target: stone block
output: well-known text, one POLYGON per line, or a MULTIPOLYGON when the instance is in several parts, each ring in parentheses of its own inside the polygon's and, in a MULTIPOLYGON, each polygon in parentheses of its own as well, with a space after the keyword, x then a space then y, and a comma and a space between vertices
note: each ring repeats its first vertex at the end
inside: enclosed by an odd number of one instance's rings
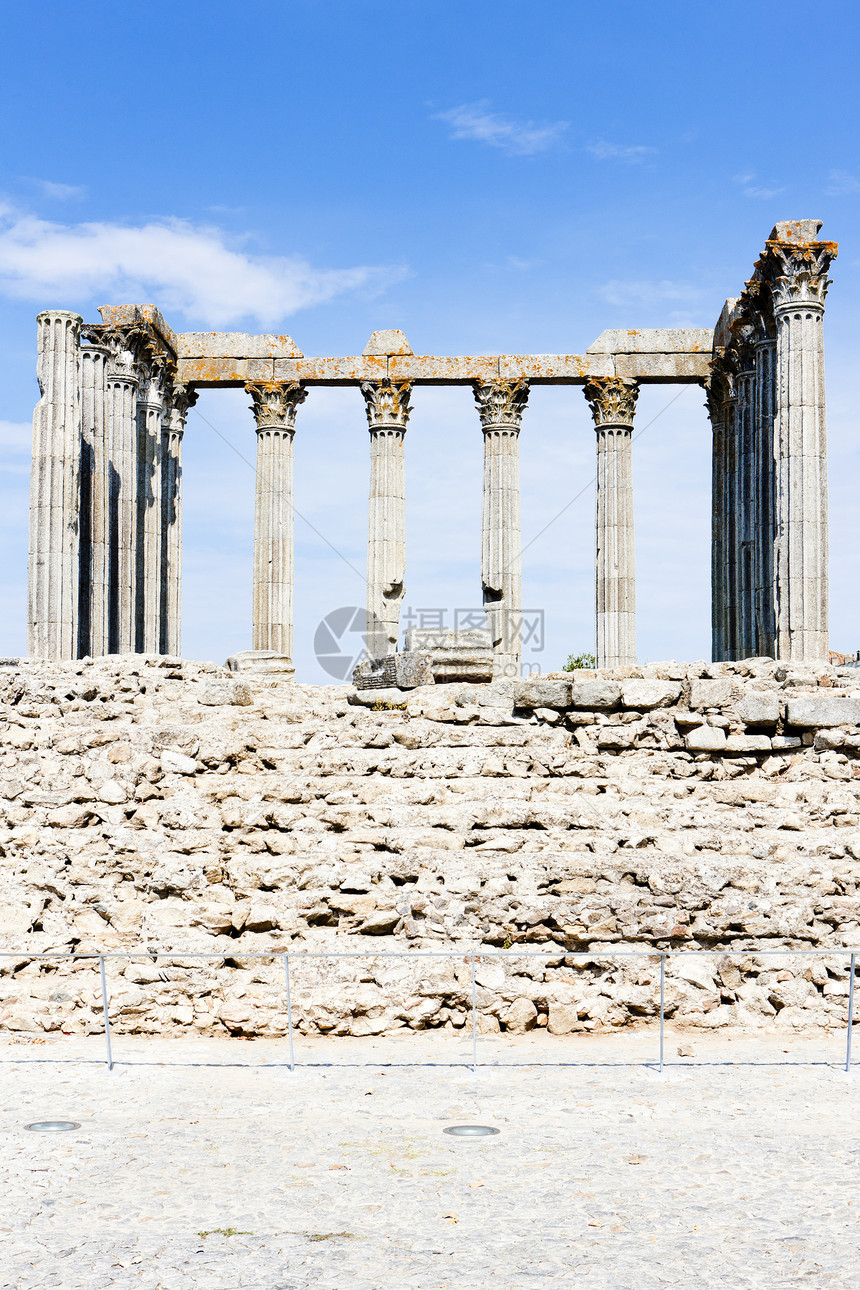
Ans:
POLYGON ((753 691, 745 695, 739 702, 736 709, 738 717, 744 724, 752 726, 773 725, 778 722, 780 713, 779 696, 775 693, 753 691))
POLYGON ((198 694, 198 702, 205 706, 215 706, 228 705, 247 706, 253 704, 253 696, 250 688, 246 683, 231 681, 214 681, 203 686, 198 694))
POLYGON ((704 725, 694 728, 685 738, 685 746, 689 752, 710 752, 725 751, 727 740, 725 732, 722 728, 704 725))
POLYGON ((348 703, 354 706, 373 707, 378 704, 385 705, 405 706, 407 694, 398 688, 391 687, 382 689, 361 689, 348 696, 348 703))
POLYGON ((612 709, 620 705, 622 687, 618 682, 599 680, 576 681, 571 688, 570 706, 574 708, 587 709, 612 709))
POLYGON ((843 725, 860 726, 860 699, 820 694, 822 695, 808 695, 789 700, 787 706, 787 725, 803 729, 812 729, 820 727, 835 727, 843 725))
POLYGON ((225 665, 231 672, 256 676, 264 676, 290 681, 294 679, 295 669, 289 656, 272 651, 254 650, 238 651, 227 659, 225 665))
POLYGON ((493 653, 489 631, 482 629, 455 631, 419 628, 408 628, 405 635, 405 651, 429 651, 432 655, 432 674, 436 682, 490 682, 493 675, 493 653))
POLYGON ((679 701, 681 694, 681 683, 650 680, 631 680, 623 683, 621 700, 622 706, 643 711, 661 707, 667 707, 679 701))
POLYGON ((568 1004, 550 1004, 547 1030, 552 1034, 567 1034, 580 1028, 578 1018, 576 1005, 568 1004))
POLYGON ((710 356, 713 346, 714 335, 712 329, 704 328, 689 329, 673 328, 649 328, 633 330, 613 329, 604 330, 587 350, 588 354, 655 353, 705 353, 710 356))
POLYGON ((406 336, 402 330, 396 329, 386 329, 373 332, 363 351, 363 356, 395 355, 406 356, 411 356, 413 351, 406 336))
POLYGON ((616 374, 619 378, 670 383, 674 382, 685 383, 704 380, 709 376, 711 353, 692 354, 618 354, 615 359, 616 374))
POLYGON ((784 751, 790 749, 800 748, 802 745, 802 738, 795 736, 774 735, 771 740, 772 748, 776 751, 784 751))
POLYGON ((252 334, 236 332, 193 332, 179 334, 176 338, 178 348, 177 355, 182 358, 261 358, 265 359, 284 358, 300 358, 304 355, 290 336, 283 334, 252 334))
POLYGON ((731 703, 735 695, 737 687, 733 681, 726 679, 717 680, 699 680, 691 683, 689 705, 691 709, 719 708, 727 706, 731 703))
POLYGON ((571 683, 565 681, 533 678, 515 684, 513 694, 514 707, 529 709, 545 708, 552 709, 564 709, 570 706, 571 690, 571 683))
POLYGON ((611 377, 615 375, 614 363, 611 356, 593 355, 540 354, 536 355, 501 355, 499 362, 501 380, 526 379, 534 383, 575 382, 585 382, 594 377, 611 377))
POLYGON ((765 735, 737 735, 728 735, 725 747, 726 753, 741 753, 767 751, 772 748, 772 741, 770 737, 765 735))
POLYGON ((433 656, 430 651, 410 650, 379 659, 368 659, 359 664, 353 671, 353 684, 360 690, 390 688, 411 689, 435 683, 432 668, 433 656))
POLYGON ((519 998, 512 1003, 509 1009, 502 1019, 505 1025, 506 1031, 513 1034, 521 1034, 535 1028, 537 1021, 537 1010, 533 1002, 526 998, 519 998))

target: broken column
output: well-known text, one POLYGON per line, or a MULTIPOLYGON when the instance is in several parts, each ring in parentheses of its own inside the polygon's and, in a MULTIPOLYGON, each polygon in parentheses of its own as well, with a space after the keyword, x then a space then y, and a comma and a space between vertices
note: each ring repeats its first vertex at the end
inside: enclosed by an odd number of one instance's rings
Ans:
POLYGON ((585 395, 590 404, 597 434, 596 543, 595 580, 596 612, 596 654, 598 667, 629 666, 636 662, 635 569, 632 467, 632 430, 639 387, 635 381, 609 377, 592 379, 585 385, 585 395))
POLYGON ((370 658, 382 658, 397 651, 400 611, 405 590, 406 543, 405 518, 405 454, 404 441, 410 410, 411 383, 382 380, 361 382, 370 434, 371 463, 368 526, 367 603, 367 628, 366 649, 370 658))
POLYGON ((283 676, 292 674, 294 547, 293 480, 293 444, 297 408, 307 397, 307 389, 298 382, 248 383, 244 388, 251 395, 257 430, 257 445, 253 585, 253 651, 265 654, 265 666, 283 676))
POLYGON ((484 605, 493 649, 493 678, 520 678, 522 599, 520 495, 518 442, 523 412, 528 400, 529 388, 526 380, 474 383, 474 391, 484 436, 481 573, 484 605))
POLYGON ((78 518, 80 461, 81 457, 80 334, 82 319, 77 313, 57 310, 38 314, 38 375, 41 397, 34 412, 28 581, 28 649, 31 656, 48 659, 74 658, 77 648, 78 606, 78 518))
POLYGON ((829 284, 828 269, 837 252, 835 243, 816 241, 822 223, 816 219, 776 224, 757 268, 770 284, 776 329, 775 372, 774 451, 776 462, 774 509, 776 530, 774 580, 776 647, 778 658, 826 662, 829 652, 828 611, 828 518, 823 333, 824 302, 829 284))

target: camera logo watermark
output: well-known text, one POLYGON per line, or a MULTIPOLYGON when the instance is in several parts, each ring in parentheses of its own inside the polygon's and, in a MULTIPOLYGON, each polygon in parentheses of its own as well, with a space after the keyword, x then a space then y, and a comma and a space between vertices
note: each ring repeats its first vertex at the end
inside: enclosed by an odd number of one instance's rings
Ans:
POLYGON ((364 607, 344 606, 329 612, 317 626, 314 637, 314 652, 318 663, 327 674, 342 682, 349 681, 356 666, 368 659, 367 640, 373 631, 375 616, 364 607))

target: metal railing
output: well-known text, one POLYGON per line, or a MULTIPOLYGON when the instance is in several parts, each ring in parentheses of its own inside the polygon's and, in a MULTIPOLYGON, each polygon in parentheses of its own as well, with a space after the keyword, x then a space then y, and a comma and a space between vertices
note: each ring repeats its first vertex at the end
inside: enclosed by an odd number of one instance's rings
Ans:
POLYGON ((660 958, 659 1057, 658 1070, 663 1074, 665 1051, 665 994, 667 958, 691 957, 724 958, 800 957, 823 958, 845 957, 849 959, 849 986, 844 1071, 851 1069, 856 964, 860 951, 844 948, 808 950, 759 949, 727 950, 622 950, 611 952, 571 951, 557 946, 547 951, 518 951, 513 948, 499 951, 385 951, 301 952, 293 953, 282 951, 230 953, 169 951, 127 951, 60 953, 54 952, 0 951, 0 958, 22 958, 34 961, 98 960, 108 1069, 113 1069, 109 1007, 105 961, 115 959, 172 959, 193 960, 256 959, 274 962, 282 958, 284 967, 290 1071, 296 1069, 291 990, 290 960, 346 960, 350 959, 401 960, 438 959, 471 960, 472 1071, 476 1071, 479 1065, 477 1047, 477 995, 476 962, 485 959, 519 960, 525 958, 560 958, 590 962, 626 958, 660 958))

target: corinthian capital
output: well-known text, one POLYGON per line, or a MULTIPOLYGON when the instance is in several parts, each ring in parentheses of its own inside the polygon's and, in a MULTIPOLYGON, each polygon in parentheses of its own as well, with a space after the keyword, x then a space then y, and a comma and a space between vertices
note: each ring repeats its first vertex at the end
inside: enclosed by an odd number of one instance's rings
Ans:
POLYGON ((473 387, 476 403, 484 431, 503 427, 519 429, 529 394, 528 382, 524 380, 515 381, 475 382, 473 387))
POLYGON ((412 386, 410 382, 394 383, 388 379, 378 381, 365 381, 361 383, 361 390, 365 400, 368 424, 371 429, 382 427, 399 428, 405 430, 411 410, 410 398, 412 386))
POLYGON ((297 407, 307 398, 307 389, 299 383, 290 382, 247 383, 244 389, 251 395, 252 401, 251 408, 254 413, 258 432, 265 429, 273 429, 294 430, 297 407))
POLYGON ((634 380, 612 377, 601 378, 595 377, 588 381, 584 388, 585 396, 590 405, 596 428, 606 425, 627 425, 632 426, 639 392, 639 384, 634 380))
POLYGON ((811 242, 801 246, 777 242, 769 242, 767 254, 770 281, 775 311, 812 305, 822 308, 831 281, 827 276, 830 265, 837 254, 836 244, 828 242, 811 242))

